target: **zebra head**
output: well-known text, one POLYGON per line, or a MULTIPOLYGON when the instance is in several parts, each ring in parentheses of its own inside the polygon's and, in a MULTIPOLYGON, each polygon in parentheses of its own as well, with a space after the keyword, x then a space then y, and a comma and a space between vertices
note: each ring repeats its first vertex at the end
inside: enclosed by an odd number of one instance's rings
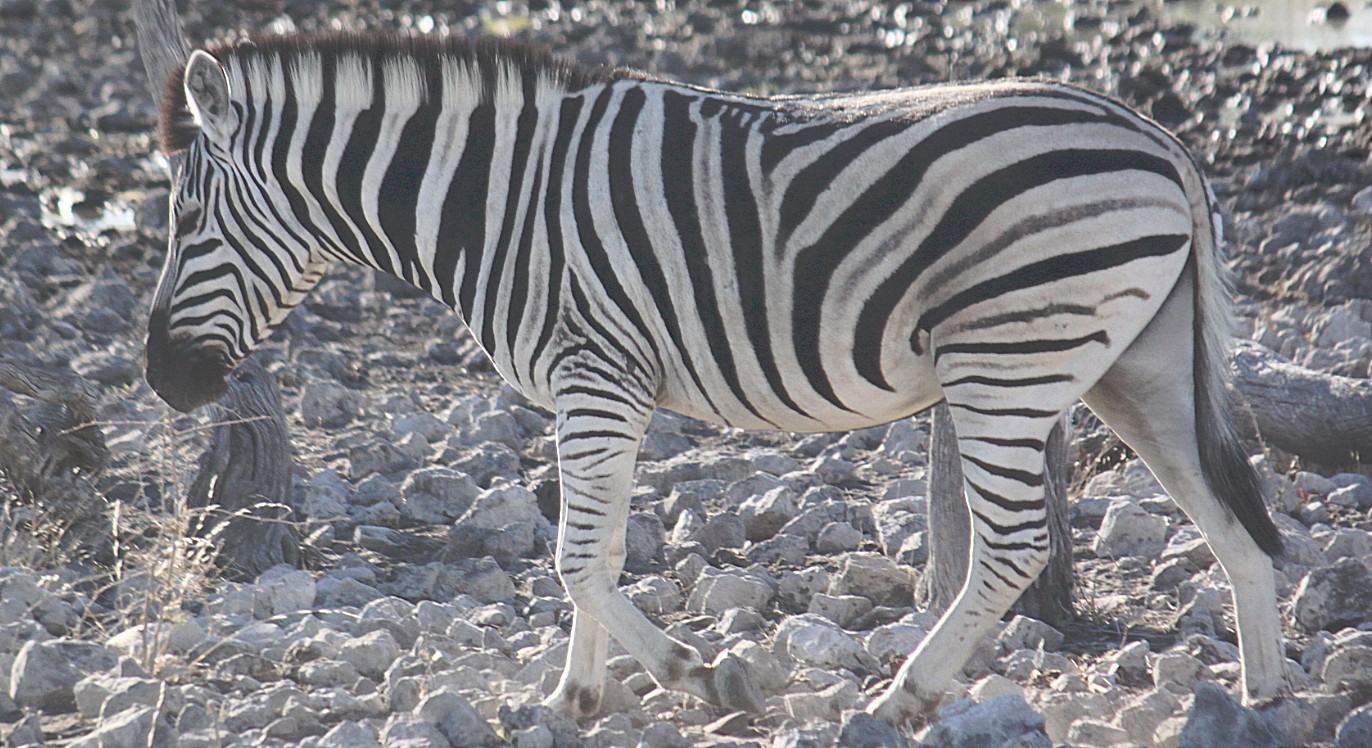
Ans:
POLYGON ((151 387, 171 406, 184 412, 218 399, 226 391, 228 375, 288 314, 318 282, 326 265, 316 244, 293 217, 282 191, 268 171, 247 163, 252 151, 240 142, 255 135, 245 119, 248 103, 236 99, 230 69, 209 53, 198 50, 189 56, 183 71, 184 108, 163 106, 164 132, 171 132, 173 171, 169 249, 151 311, 146 348, 146 376, 151 387))

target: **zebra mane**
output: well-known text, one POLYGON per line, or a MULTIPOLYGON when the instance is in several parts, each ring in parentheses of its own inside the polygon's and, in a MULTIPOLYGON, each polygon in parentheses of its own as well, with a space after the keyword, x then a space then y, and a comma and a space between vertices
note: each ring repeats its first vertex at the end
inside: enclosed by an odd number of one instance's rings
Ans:
MULTIPOLYGON (((206 47, 206 51, 230 68, 279 63, 284 70, 292 70, 291 61, 313 55, 328 63, 345 59, 368 62, 377 76, 387 63, 400 62, 419 71, 422 87, 424 79, 436 80, 443 65, 461 63, 481 79, 482 96, 489 96, 503 68, 525 76, 538 76, 571 89, 628 78, 645 78, 645 74, 625 68, 580 65, 556 58, 548 49, 515 40, 486 37, 440 37, 381 32, 332 32, 328 33, 283 35, 223 42, 206 47)), ((159 113, 158 139, 161 150, 169 156, 187 149, 199 132, 184 99, 184 65, 178 66, 166 80, 159 113)), ((322 83, 331 86, 335 64, 324 64, 329 79, 322 83)))

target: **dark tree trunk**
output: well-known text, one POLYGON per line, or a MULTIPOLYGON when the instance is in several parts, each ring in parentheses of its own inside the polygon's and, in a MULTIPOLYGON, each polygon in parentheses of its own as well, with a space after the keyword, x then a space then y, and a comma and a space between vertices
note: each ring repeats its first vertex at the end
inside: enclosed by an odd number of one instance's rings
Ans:
MULTIPOLYGON (((946 403, 941 403, 933 410, 933 427, 931 435, 928 516, 929 560, 918 587, 917 596, 930 610, 941 613, 951 604, 964 583, 967 571, 970 537, 970 517, 965 501, 964 487, 955 429, 946 403)), ((1070 471, 1070 413, 1053 428, 1047 447, 1046 499, 1051 550, 1048 566, 1015 605, 1014 610, 1054 625, 1061 625, 1072 617, 1072 589, 1074 581, 1067 499, 1067 488, 1070 471)))
POLYGON ((289 438, 274 377, 251 356, 234 372, 226 396, 220 401, 222 421, 213 427, 209 447, 199 460, 199 470, 188 492, 187 506, 207 510, 199 531, 213 538, 218 548, 220 563, 231 573, 251 578, 280 563, 300 565, 300 538, 292 522, 295 512, 291 499, 292 460, 289 438))
POLYGON ((1239 427, 1251 436, 1255 428, 1267 444, 1312 462, 1332 466, 1345 466, 1372 461, 1372 381, 1325 374, 1298 366, 1282 359, 1269 349, 1250 341, 1240 341, 1235 352, 1235 384, 1241 403, 1235 410, 1239 427))

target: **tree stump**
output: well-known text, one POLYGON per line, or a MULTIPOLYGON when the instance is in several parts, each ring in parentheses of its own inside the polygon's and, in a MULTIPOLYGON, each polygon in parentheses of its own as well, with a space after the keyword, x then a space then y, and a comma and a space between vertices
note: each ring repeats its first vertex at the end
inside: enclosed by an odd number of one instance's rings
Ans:
POLYGON ((1262 345, 1249 341, 1239 341, 1234 358, 1235 388, 1241 401, 1235 409, 1237 425, 1251 437, 1257 433, 1265 443, 1313 463, 1329 466, 1350 466, 1372 462, 1372 381, 1331 375, 1301 367, 1284 360, 1262 345))
POLYGON ((200 458, 198 472, 188 491, 187 506, 207 512, 198 532, 215 539, 221 566, 232 576, 253 578, 275 565, 284 563, 299 566, 301 560, 299 535, 294 525, 295 511, 291 498, 292 459, 287 429, 274 377, 251 356, 231 376, 227 393, 219 402, 223 419, 213 427, 208 448, 200 458))
MULTIPOLYGON (((0 391, 0 468, 26 504, 22 530, 56 551, 101 559, 108 556, 112 547, 104 500, 92 482, 105 468, 110 455, 95 417, 100 391, 66 367, 47 366, 39 363, 0 359, 0 387, 30 400, 17 399, 0 391)), ((7 526, 4 531, 21 529, 7 526)))
MULTIPOLYGON (((933 410, 933 427, 931 435, 928 516, 929 560, 915 594, 932 612, 941 613, 952 603, 965 582, 969 558, 971 518, 966 504, 957 438, 947 403, 941 403, 933 410)), ((1067 497, 1067 487, 1071 473, 1069 412, 1052 430, 1047 446, 1046 499, 1050 545, 1049 564, 1012 609, 1056 626, 1066 623, 1073 616, 1072 591, 1074 581, 1067 497)))

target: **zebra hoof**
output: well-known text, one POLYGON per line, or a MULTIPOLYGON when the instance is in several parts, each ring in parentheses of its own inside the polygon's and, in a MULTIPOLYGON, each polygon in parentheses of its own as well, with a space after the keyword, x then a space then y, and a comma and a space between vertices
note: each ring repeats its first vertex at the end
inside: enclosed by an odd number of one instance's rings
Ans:
POLYGON ((762 691, 753 678, 743 660, 726 653, 708 667, 710 700, 717 705, 732 710, 762 714, 765 707, 762 691))
POLYGON ((574 718, 579 721, 595 716, 599 711, 601 698, 601 694, 591 687, 560 686, 554 692, 542 701, 542 705, 554 711, 574 718))
POLYGON ((909 726, 915 728, 922 727, 930 715, 934 713, 942 699, 941 695, 931 697, 912 694, 893 686, 871 701, 865 710, 870 715, 895 727, 909 726))

